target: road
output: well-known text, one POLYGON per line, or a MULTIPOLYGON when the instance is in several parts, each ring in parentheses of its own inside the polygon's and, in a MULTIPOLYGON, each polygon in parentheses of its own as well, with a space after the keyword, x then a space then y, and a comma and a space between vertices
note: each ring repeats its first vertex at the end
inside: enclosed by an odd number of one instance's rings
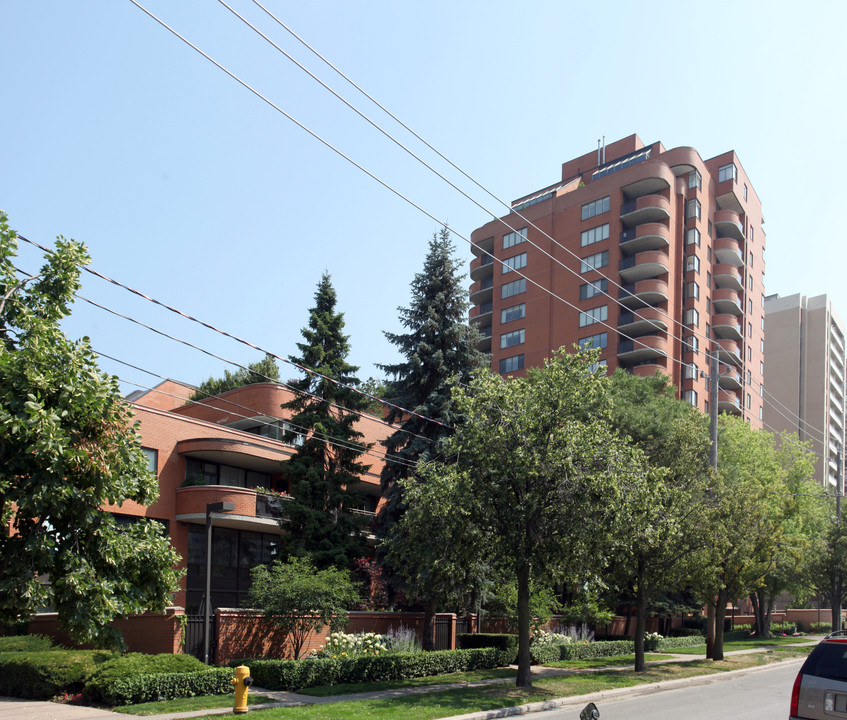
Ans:
MULTIPOLYGON (((701 685, 601 701, 596 702, 602 720, 772 720, 787 720, 792 686, 800 666, 800 662, 788 662, 761 671, 729 677, 716 675, 714 681, 701 685)), ((585 702, 577 706, 569 706, 532 715, 540 720, 576 720, 585 702)))

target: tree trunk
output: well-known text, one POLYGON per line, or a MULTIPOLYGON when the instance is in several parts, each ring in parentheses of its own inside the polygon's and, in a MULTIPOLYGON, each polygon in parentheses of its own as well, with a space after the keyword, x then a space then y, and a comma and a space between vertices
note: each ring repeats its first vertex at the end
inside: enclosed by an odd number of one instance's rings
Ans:
POLYGON ((517 575, 518 603, 518 626, 519 642, 518 669, 516 687, 532 687, 530 644, 530 568, 526 562, 518 566, 517 575))
POLYGON ((724 624, 726 613, 726 603, 727 597, 725 589, 721 589, 718 594, 715 609, 715 638, 712 656, 712 660, 724 660, 724 655, 723 650, 724 624))
POLYGON ((758 592, 753 592, 748 595, 753 608, 754 620, 754 626, 753 630, 757 636, 763 636, 764 632, 764 628, 763 609, 758 592))
POLYGON ((766 609, 763 616, 764 630, 766 638, 772 636, 771 630, 772 616, 775 603, 775 597, 768 595, 766 598, 766 609))
POLYGON ((635 664, 634 668, 635 672, 644 672, 646 667, 645 660, 645 645, 646 619, 648 599, 646 590, 644 586, 644 581, 645 565, 643 560, 639 559, 638 563, 636 601, 636 626, 634 642, 635 650, 635 664))
POLYGON ((706 655, 707 659, 711 659, 713 656, 715 641, 715 611, 714 598, 707 603, 706 634, 706 655))
POLYGON ((422 641, 422 648, 426 651, 431 651, 435 650, 435 616, 437 605, 437 597, 432 597, 426 601, 424 609, 423 634, 422 641))
POLYGON ((842 584, 840 575, 836 575, 833 579, 831 591, 831 627, 832 631, 841 629, 841 610, 842 584))
POLYGON ((630 636, 630 631, 632 612, 632 603, 628 603, 626 609, 626 620, 624 630, 624 635, 628 637, 630 636))

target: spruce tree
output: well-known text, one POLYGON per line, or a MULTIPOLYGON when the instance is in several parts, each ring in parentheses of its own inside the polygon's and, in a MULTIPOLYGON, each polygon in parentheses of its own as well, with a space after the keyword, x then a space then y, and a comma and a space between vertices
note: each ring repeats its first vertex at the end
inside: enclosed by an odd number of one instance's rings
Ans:
MULTIPOLYGON (((403 512, 403 497, 398 481, 413 475, 415 462, 436 456, 438 443, 460 419, 456 414, 451 392, 457 383, 468 383, 474 375, 487 368, 488 357, 477 350, 478 332, 467 324, 468 300, 460 262, 454 258, 454 248, 448 231, 443 229, 432 237, 423 269, 411 282, 411 302, 408 308, 399 308, 399 315, 406 332, 398 334, 385 332, 387 339, 399 349, 403 359, 395 364, 379 366, 389 375, 388 398, 399 407, 414 411, 414 416, 392 407, 386 418, 391 423, 400 422, 399 429, 384 441, 387 455, 397 461, 387 460, 381 473, 382 494, 386 501, 379 514, 378 535, 385 540, 403 512)), ((386 572, 395 588, 397 584, 387 563, 382 561, 386 572)))
POLYGON ((315 295, 315 306, 310 311, 308 326, 301 330, 304 341, 297 344, 301 356, 289 356, 289 360, 318 374, 306 372, 304 378, 291 384, 299 393, 282 408, 291 411, 289 440, 300 434, 306 438, 290 459, 283 464, 283 476, 288 482, 293 501, 284 503, 282 556, 309 557, 318 570, 333 566, 349 570, 355 560, 367 553, 364 531, 365 516, 355 512, 362 504, 363 497, 358 488, 360 478, 370 468, 359 460, 369 446, 362 443, 363 435, 354 428, 360 411, 368 405, 368 399, 349 387, 360 383, 355 374, 359 369, 346 362, 350 347, 344 328, 343 314, 336 311, 336 294, 328 274, 324 272, 315 295))

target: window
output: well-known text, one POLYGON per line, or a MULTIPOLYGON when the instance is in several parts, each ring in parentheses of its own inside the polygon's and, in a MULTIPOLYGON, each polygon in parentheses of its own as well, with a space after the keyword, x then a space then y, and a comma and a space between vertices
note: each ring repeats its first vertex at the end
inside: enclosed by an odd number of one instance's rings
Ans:
POLYGON ((609 251, 604 251, 581 259, 580 268, 580 273, 584 273, 597 268, 603 267, 608 265, 609 251))
POLYGON ((753 289, 753 279, 752 275, 749 275, 748 278, 748 286, 750 291, 754 290, 753 289))
POLYGON ((747 359, 749 361, 747 362, 752 361, 752 349, 749 345, 747 348, 747 359))
POLYGON ((686 390, 683 395, 683 399, 690 404, 696 407, 698 402, 697 392, 693 390, 686 390))
POLYGON ((686 344, 688 347, 688 351, 695 353, 698 353, 699 341, 696 335, 689 335, 686 340, 686 344))
POLYGON ((502 349, 525 343, 525 330, 523 329, 518 330, 501 334, 500 339, 500 348, 502 349))
POLYGON ((760 396, 763 396, 763 383, 760 383, 759 386, 759 392, 760 396))
POLYGON ((581 232, 581 246, 583 247, 609 238, 609 225, 607 222, 606 224, 581 232))
POLYGON ((746 182, 743 186, 743 197, 745 201, 748 199, 748 188, 746 184, 746 182))
POLYGON ((754 264, 754 255, 752 251, 751 252, 750 250, 748 259, 748 263, 752 268, 754 264))
POLYGON ((759 406, 759 418, 760 420, 763 419, 763 410, 762 406, 759 406))
MULTIPOLYGON (((764 340, 763 338, 760 342, 760 351, 764 353, 764 340)), ((748 349, 749 351, 749 348, 748 349)))
POLYGON ((764 375, 764 365, 763 361, 760 361, 760 373, 763 377, 764 375))
POLYGON ((746 396, 746 403, 747 409, 751 409, 751 395, 748 393, 746 396))
POLYGON ((685 315, 684 316, 686 325, 695 326, 699 325, 699 312, 695 309, 690 309, 685 311, 685 315))
POLYGON ((527 253, 521 253, 521 254, 505 259, 502 268, 502 273, 504 274, 516 269, 520 269, 526 266, 527 262, 527 253))
POLYGON ((760 320, 761 328, 764 332, 765 327, 764 322, 764 318, 763 316, 760 320))
POLYGON ((192 458, 186 458, 186 479, 194 484, 219 485, 228 485, 242 487, 271 487, 270 475, 236 467, 203 461, 192 458))
POLYGON ((752 313, 753 307, 752 299, 748 299, 748 313, 752 313))
POLYGON ((686 210, 686 218, 701 218, 701 205, 698 199, 694 198, 687 201, 686 210))
POLYGON ((501 317, 500 322, 503 324, 525 317, 525 303, 521 303, 521 304, 509 307, 501 310, 501 317))
POLYGON ((720 167, 718 173, 718 183, 723 182, 727 180, 733 180, 733 181, 737 179, 737 167, 732 163, 720 167))
POLYGON ((751 242, 754 241, 754 228, 751 224, 749 228, 750 234, 750 238, 751 242))
POLYGON ((696 228, 691 228, 687 230, 686 237, 686 245, 693 245, 700 246, 700 231, 696 228))
POLYGON ((686 272, 689 271, 693 271, 699 274, 700 267, 700 263, 698 255, 691 255, 686 257, 686 264, 685 268, 686 272))
POLYGON ((712 221, 708 219, 708 225, 707 227, 708 231, 708 235, 711 239, 713 236, 712 221))
POLYGON ((524 354, 501 359, 499 365, 499 371, 501 374, 521 370, 524 368, 524 354))
POLYGON ((707 271, 707 287, 711 288, 712 282, 712 277, 710 271, 707 271))
POLYGON ((503 250, 504 250, 527 241, 527 227, 519 230, 507 233, 503 237, 503 250))
POLYGON ((684 366, 684 378, 687 380, 696 380, 699 376, 699 371, 698 366, 694 363, 689 363, 684 366))
POLYGON ((142 449, 145 456, 147 465, 147 470, 155 477, 157 476, 158 464, 158 450, 144 447, 142 449))
POLYGON ((747 373, 747 379, 746 384, 751 386, 752 382, 752 372, 748 368, 747 373))
POLYGON ((504 299, 526 292, 526 278, 520 278, 522 279, 503 284, 501 288, 501 298, 504 299))
POLYGON ((606 197, 593 201, 582 206, 581 211, 581 219, 586 220, 598 215, 608 212, 610 208, 610 199, 608 195, 606 197))
POLYGON ((690 172, 688 178, 688 188, 694 188, 701 189, 702 185, 702 178, 700 172, 696 170, 690 172))
POLYGON ((581 338, 578 342, 578 347, 582 349, 599 348, 607 348, 607 332, 603 332, 594 335, 581 338))
POLYGON ((712 251, 711 246, 707 246, 707 260, 712 263, 712 251))
POLYGON ((685 298, 690 298, 699 299, 699 285, 695 282, 690 282, 685 284, 684 293, 685 298))
POLYGON ((709 323, 706 323, 706 327, 705 334, 707 339, 711 339, 711 327, 709 323))
POLYGON ((585 300, 607 292, 608 288, 608 279, 602 278, 590 283, 582 284, 580 287, 580 300, 585 300))
POLYGON ((711 314, 711 301, 709 297, 707 297, 706 300, 706 310, 708 314, 711 314))
POLYGON ((752 323, 750 322, 748 322, 748 337, 752 337, 752 323))
POLYGON ((579 319, 579 327, 583 327, 588 325, 607 320, 608 314, 608 305, 604 305, 584 312, 580 312, 579 319))

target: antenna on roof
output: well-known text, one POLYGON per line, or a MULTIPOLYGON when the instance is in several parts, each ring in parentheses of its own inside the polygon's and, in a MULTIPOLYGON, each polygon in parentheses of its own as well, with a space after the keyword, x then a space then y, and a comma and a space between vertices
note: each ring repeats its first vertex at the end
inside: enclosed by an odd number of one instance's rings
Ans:
POLYGON ((601 164, 601 141, 602 140, 598 139, 598 145, 597 166, 599 167, 601 164))
POLYGON ((606 161, 606 152, 605 139, 605 135, 603 135, 602 138, 602 161, 604 165, 606 161))

